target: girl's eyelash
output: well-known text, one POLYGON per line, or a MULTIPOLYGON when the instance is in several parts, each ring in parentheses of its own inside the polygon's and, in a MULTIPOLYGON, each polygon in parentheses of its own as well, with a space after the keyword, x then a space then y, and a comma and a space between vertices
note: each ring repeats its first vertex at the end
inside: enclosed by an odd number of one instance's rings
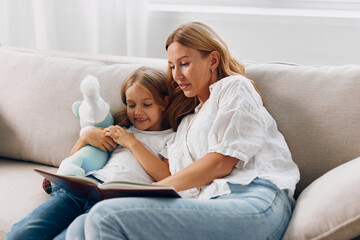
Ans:
MULTIPOLYGON (((143 106, 148 107, 149 107, 153 104, 152 103, 150 104, 143 104, 143 106)), ((126 105, 130 108, 133 108, 137 105, 126 105)))

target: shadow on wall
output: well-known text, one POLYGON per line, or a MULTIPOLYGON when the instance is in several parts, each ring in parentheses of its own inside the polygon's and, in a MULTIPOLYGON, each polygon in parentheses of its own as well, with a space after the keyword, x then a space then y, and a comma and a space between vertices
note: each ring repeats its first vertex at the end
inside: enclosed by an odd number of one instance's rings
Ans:
POLYGON ((10 116, 7 120, 6 116, 2 110, 0 108, 0 157, 19 159, 19 155, 13 153, 15 153, 20 152, 21 148, 18 144, 14 144, 21 142, 19 137, 14 129, 14 127, 11 123, 11 118, 10 116))

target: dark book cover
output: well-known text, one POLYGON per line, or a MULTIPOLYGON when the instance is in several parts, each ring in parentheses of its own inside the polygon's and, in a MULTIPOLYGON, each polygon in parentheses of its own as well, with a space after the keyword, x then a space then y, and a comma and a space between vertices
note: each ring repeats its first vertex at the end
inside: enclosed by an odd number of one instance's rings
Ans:
POLYGON ((120 181, 109 182, 101 184, 95 180, 96 179, 80 176, 65 176, 47 172, 37 169, 33 169, 38 173, 57 185, 76 196, 94 199, 92 200, 99 201, 105 199, 121 197, 147 197, 170 198, 180 198, 180 196, 173 187, 137 183, 120 181))

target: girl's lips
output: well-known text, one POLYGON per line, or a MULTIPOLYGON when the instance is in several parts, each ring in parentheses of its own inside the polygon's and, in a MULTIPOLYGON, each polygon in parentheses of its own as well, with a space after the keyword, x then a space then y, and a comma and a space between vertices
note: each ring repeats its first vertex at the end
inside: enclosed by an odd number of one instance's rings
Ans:
POLYGON ((135 118, 135 122, 138 123, 143 123, 148 120, 147 119, 147 118, 135 118))

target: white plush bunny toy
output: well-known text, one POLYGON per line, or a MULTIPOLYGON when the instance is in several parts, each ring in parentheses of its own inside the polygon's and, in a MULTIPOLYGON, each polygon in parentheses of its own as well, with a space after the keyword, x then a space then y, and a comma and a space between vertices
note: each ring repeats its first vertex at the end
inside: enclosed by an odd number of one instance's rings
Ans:
MULTIPOLYGON (((101 127, 105 128, 114 124, 114 120, 110 112, 110 107, 101 97, 99 93, 100 88, 99 83, 96 77, 89 75, 81 82, 80 89, 83 95, 83 101, 77 101, 72 106, 72 110, 76 117, 80 118, 80 124, 81 128, 80 135, 85 131, 91 128, 97 127, 101 127)), ((102 168, 108 160, 110 154, 109 151, 105 152, 97 148, 87 144, 73 155, 63 160, 58 170, 58 174, 65 175, 74 175, 83 176, 89 171, 102 168)))

